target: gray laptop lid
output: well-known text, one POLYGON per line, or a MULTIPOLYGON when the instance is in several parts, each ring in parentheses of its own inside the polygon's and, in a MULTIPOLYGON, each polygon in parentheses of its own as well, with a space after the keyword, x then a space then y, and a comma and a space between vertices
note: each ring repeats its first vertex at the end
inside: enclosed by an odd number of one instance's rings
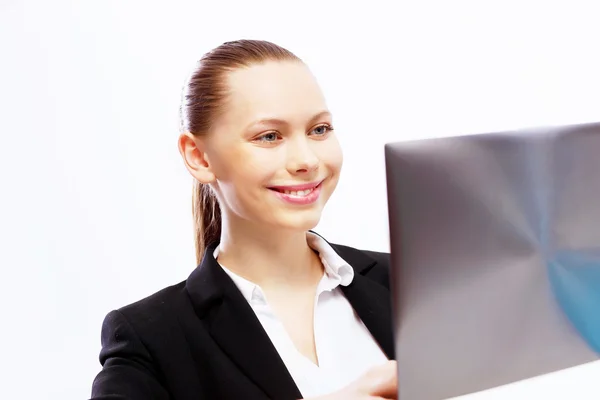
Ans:
POLYGON ((385 145, 387 175, 397 360, 399 365, 399 392, 401 400, 438 400, 476 392, 597 360, 600 353, 600 123, 403 142, 385 145))

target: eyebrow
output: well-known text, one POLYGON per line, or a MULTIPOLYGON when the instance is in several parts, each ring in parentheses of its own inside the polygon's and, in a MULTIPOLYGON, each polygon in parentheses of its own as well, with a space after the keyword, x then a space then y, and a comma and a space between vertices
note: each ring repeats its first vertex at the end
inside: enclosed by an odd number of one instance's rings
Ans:
MULTIPOLYGON (((286 121, 281 119, 275 118, 265 118, 253 122, 249 125, 247 129, 250 129, 256 126, 265 125, 272 125, 287 126, 290 124, 286 121)), ((321 119, 325 117, 331 117, 331 112, 326 110, 320 112, 314 116, 310 119, 309 124, 312 124, 321 119)))

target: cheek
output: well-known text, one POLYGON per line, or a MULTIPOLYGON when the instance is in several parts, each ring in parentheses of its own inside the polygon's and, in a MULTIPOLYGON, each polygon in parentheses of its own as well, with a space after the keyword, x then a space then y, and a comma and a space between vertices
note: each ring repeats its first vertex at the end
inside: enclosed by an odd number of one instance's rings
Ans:
POLYGON ((258 184, 266 183, 272 180, 273 175, 276 173, 275 166, 278 165, 276 154, 271 150, 258 148, 250 146, 241 146, 241 148, 230 148, 228 153, 221 159, 223 160, 219 166, 222 173, 220 180, 228 182, 240 187, 246 188, 250 188, 254 187, 258 184))
POLYGON ((323 163, 329 169, 334 173, 339 173, 342 167, 343 163, 343 153, 340 145, 337 139, 334 137, 323 142, 320 158, 323 163))

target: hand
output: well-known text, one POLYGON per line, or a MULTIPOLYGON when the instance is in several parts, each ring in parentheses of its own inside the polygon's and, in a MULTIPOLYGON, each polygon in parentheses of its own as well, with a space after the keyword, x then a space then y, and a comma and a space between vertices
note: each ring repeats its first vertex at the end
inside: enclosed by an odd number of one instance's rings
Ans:
POLYGON ((396 361, 390 361, 380 366, 375 367, 369 370, 358 379, 340 391, 324 396, 311 399, 315 400, 396 400, 398 383, 397 380, 397 365, 396 361))

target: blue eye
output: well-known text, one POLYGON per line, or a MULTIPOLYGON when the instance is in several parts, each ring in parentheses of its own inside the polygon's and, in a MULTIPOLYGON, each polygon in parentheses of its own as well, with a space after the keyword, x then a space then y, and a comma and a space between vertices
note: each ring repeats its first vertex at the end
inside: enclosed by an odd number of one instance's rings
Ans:
POLYGON ((320 125, 314 128, 312 131, 314 133, 318 136, 323 136, 333 130, 333 129, 330 125, 324 124, 322 125, 320 125))
POLYGON ((269 132, 257 138, 258 141, 265 142, 274 142, 278 140, 279 139, 279 135, 275 132, 269 132))

